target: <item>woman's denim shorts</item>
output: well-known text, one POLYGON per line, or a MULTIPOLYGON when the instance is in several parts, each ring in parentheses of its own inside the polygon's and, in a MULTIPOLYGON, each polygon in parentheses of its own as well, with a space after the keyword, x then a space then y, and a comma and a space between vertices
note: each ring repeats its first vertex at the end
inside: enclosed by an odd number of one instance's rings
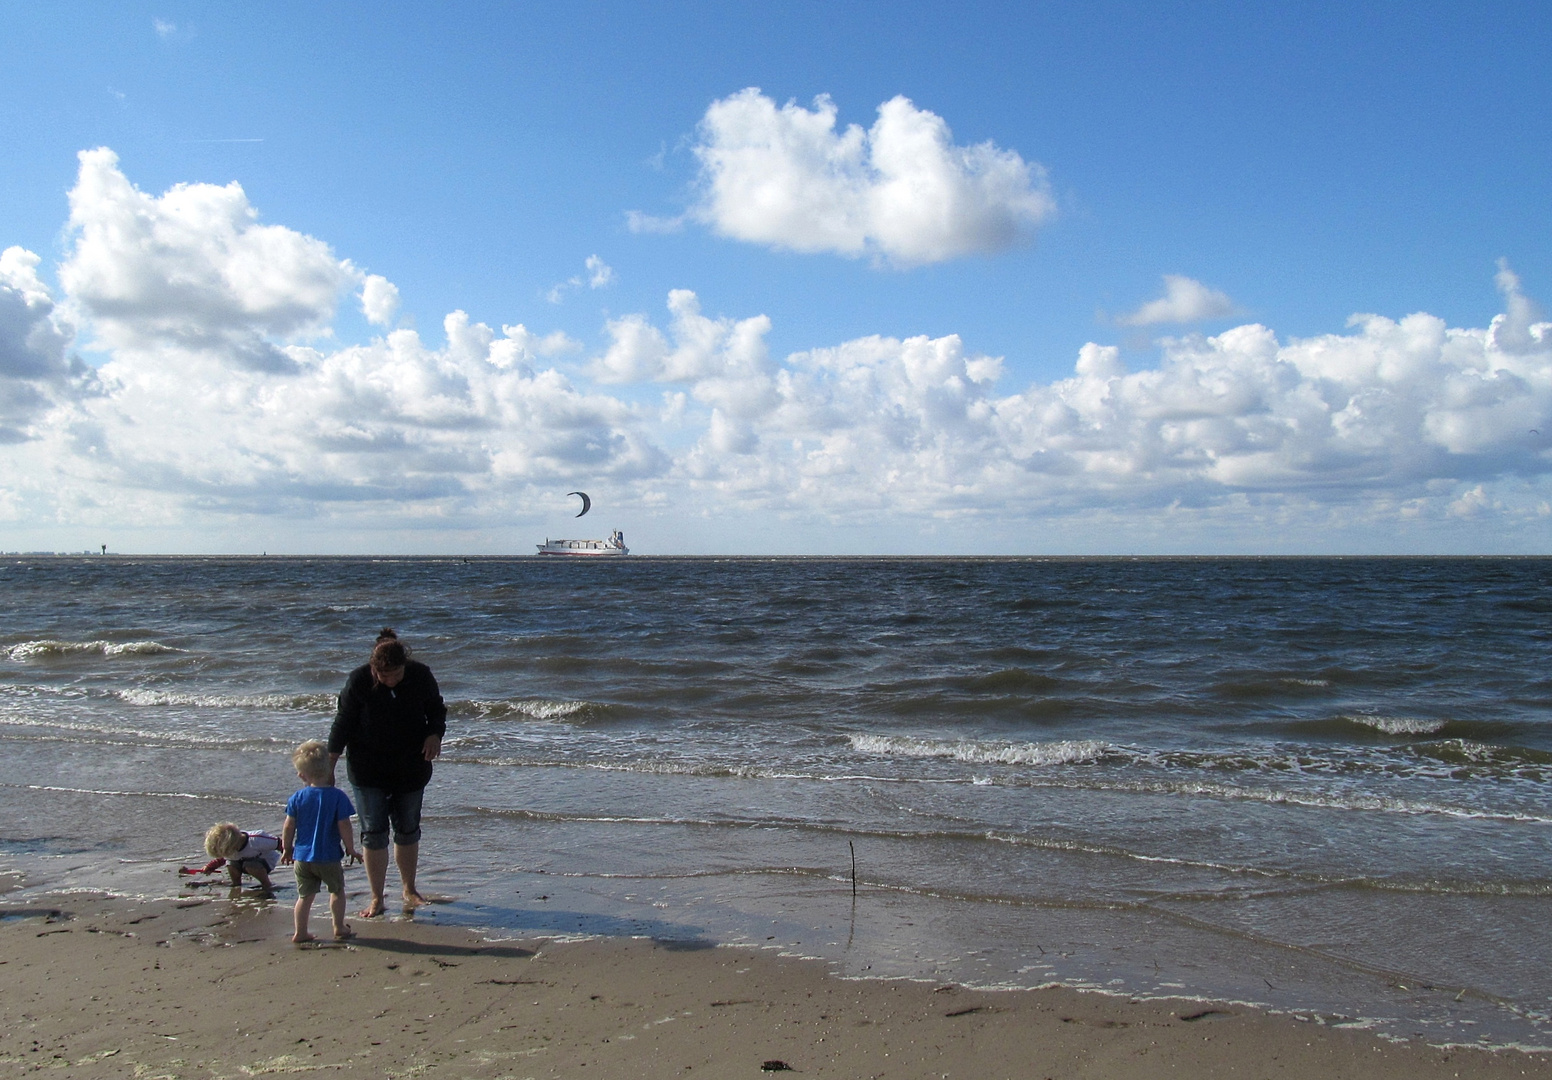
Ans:
POLYGON ((399 846, 417 844, 421 835, 421 813, 424 788, 405 793, 390 793, 378 788, 353 785, 356 808, 359 816, 362 848, 377 850, 387 848, 391 824, 394 844, 399 846))

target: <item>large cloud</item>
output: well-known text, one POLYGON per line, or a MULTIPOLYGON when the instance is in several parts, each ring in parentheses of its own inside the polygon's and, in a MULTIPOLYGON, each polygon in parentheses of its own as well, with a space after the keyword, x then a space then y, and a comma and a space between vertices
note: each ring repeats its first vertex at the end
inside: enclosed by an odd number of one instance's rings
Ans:
POLYGON ((59 314, 48 290, 35 272, 40 257, 17 246, 0 251, 0 444, 27 440, 33 421, 64 400, 88 388, 93 381, 89 371, 68 353, 74 330, 59 314))
POLYGON ((401 329, 368 344, 326 353, 298 346, 286 349, 295 370, 287 374, 115 361, 103 370, 116 383, 114 396, 91 414, 108 434, 106 476, 117 482, 260 510, 277 505, 305 513, 310 503, 433 502, 454 508, 501 489, 570 477, 578 468, 603 480, 662 471, 661 456, 632 431, 632 410, 612 398, 580 393, 556 372, 532 370, 531 336, 520 326, 499 334, 455 311, 444 320, 445 345, 431 348, 413 330, 401 329))
POLYGON ((693 504, 736 520, 866 524, 908 530, 945 520, 1039 523, 1102 515, 1133 523, 1188 509, 1208 523, 1253 505, 1287 522, 1488 521, 1546 523, 1552 434, 1552 331, 1507 266, 1497 275, 1506 310, 1483 329, 1451 329, 1433 315, 1357 316, 1345 332, 1285 341, 1260 324, 1161 341, 1158 364, 1129 371, 1117 347, 1086 344, 1067 378, 1008 388, 1002 359, 976 354, 958 337, 868 337, 774 358, 769 318, 707 315, 692 291, 671 291, 666 321, 635 313, 608 322, 603 345, 564 369, 554 359, 580 347, 568 338, 508 324, 497 331, 454 311, 434 342, 404 327, 362 344, 333 345, 322 335, 343 290, 359 284, 368 315, 391 322, 399 295, 388 280, 360 275, 317 240, 255 221, 235 186, 143 196, 104 151, 85 156, 71 211, 78 238, 59 274, 67 293, 56 301, 37 273, 38 258, 13 247, 0 257, 0 396, 11 444, 0 448, 0 516, 13 524, 331 519, 386 531, 415 521, 457 529, 513 519, 544 493, 583 481, 621 507, 674 514, 693 504), (86 394, 60 311, 74 309, 109 356, 86 394), (276 261, 249 257, 248 231, 258 228, 276 261))
MULTIPOLYGON (((81 152, 78 180, 70 195, 73 249, 58 273, 62 285, 90 319, 101 341, 119 349, 170 347, 200 351, 258 370, 285 370, 290 362, 272 341, 313 335, 329 327, 340 293, 361 276, 347 263, 336 259, 327 244, 279 225, 260 225, 240 185, 179 184, 157 198, 137 190, 120 171, 116 154, 105 148, 81 152)), ((369 299, 376 315, 387 307, 380 288, 369 299)))
MULTIPOLYGON (((1552 463, 1552 382, 1552 324, 1524 324, 1518 281, 1501 275, 1509 311, 1486 330, 1453 330, 1431 315, 1355 317, 1353 333, 1284 342, 1259 324, 1165 342, 1159 367, 1129 373, 1117 348, 1091 344, 1081 351, 1072 377, 1010 394, 997 393, 1001 361, 967 353, 959 338, 867 338, 769 363, 763 349, 764 320, 708 320, 689 293, 673 293, 668 334, 638 315, 610 323, 613 344, 597 362, 600 376, 679 383, 702 409, 700 442, 680 462, 685 477, 728 498, 800 512, 877 515, 1023 512, 1219 503, 1236 497, 1363 506, 1376 513, 1408 515, 1451 507, 1469 485, 1546 475, 1552 463)), ((1543 496, 1524 508, 1537 516, 1548 510, 1543 496)))
POLYGON ((957 146, 945 121, 899 96, 879 106, 877 120, 868 132, 855 125, 836 132, 837 109, 828 97, 819 97, 811 110, 789 103, 781 107, 753 87, 711 104, 703 118, 695 151, 702 166, 703 196, 693 214, 727 237, 803 252, 832 252, 850 256, 871 255, 898 265, 914 265, 1001 250, 1028 240, 1054 208, 1041 168, 990 142, 957 146))
MULTIPOLYGON (((589 477, 622 478, 664 471, 664 457, 638 432, 632 408, 614 398, 580 391, 554 370, 535 371, 535 364, 574 346, 563 334, 537 335, 518 324, 496 332, 456 311, 443 321, 444 345, 427 345, 414 330, 400 329, 364 345, 320 350, 306 339, 326 338, 341 293, 359 283, 364 314, 374 323, 390 323, 400 300, 395 285, 378 275, 364 276, 318 240, 277 225, 261 225, 239 186, 180 185, 157 197, 136 190, 107 149, 82 153, 79 179, 70 196, 73 244, 58 273, 68 300, 109 358, 97 372, 104 392, 56 406, 37 431, 45 447, 30 450, 30 476, 16 481, 6 505, 70 504, 147 516, 204 508, 223 512, 313 514, 326 507, 385 503, 412 517, 416 506, 439 513, 584 469, 589 477)), ((58 374, 66 337, 47 333, 55 302, 35 273, 36 257, 14 248, 0 264, 0 376, 58 374)))

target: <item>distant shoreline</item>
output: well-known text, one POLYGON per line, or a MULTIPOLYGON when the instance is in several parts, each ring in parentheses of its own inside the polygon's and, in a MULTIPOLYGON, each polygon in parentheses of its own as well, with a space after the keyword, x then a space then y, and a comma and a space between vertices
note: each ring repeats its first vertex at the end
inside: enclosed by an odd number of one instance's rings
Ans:
POLYGON ((842 554, 838 555, 800 554, 632 554, 624 559, 585 559, 541 558, 535 554, 405 554, 147 553, 43 551, 34 552, 0 551, 0 559, 61 559, 103 561, 124 560, 219 560, 226 561, 265 560, 438 562, 542 562, 546 564, 663 562, 672 561, 715 562, 846 562, 1085 563, 1174 563, 1367 562, 1475 562, 1552 560, 1552 554, 1236 554, 1214 555, 1201 554, 999 555, 842 554))

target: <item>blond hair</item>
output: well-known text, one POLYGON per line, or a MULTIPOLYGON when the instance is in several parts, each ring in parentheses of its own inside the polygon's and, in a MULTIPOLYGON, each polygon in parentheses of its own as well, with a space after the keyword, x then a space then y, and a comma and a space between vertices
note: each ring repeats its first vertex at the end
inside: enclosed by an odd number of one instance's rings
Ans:
POLYGON ((292 756, 292 763, 297 772, 310 782, 326 782, 333 771, 327 744, 318 740, 308 740, 299 746, 292 756))
POLYGON ((233 823, 220 823, 212 826, 205 835, 205 851, 211 858, 231 858, 247 844, 245 834, 233 823))

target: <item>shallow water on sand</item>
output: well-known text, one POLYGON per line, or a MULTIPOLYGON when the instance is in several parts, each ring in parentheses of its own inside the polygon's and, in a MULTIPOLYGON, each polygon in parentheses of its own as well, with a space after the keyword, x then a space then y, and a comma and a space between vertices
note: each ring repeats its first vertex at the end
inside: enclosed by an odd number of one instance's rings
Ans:
POLYGON ((451 710, 448 742, 428 795, 423 884, 454 899, 422 916, 509 932, 629 933, 761 942, 831 959, 849 973, 960 979, 986 985, 1074 984, 1130 994, 1175 994, 1252 1001, 1431 1041, 1551 1044, 1548 908, 1552 892, 1551 561, 1530 559, 1034 560, 496 560, 11 558, 0 561, 0 857, 38 888, 66 885, 166 894, 213 820, 274 828, 292 783, 287 753, 300 740, 325 734, 344 672, 362 661, 378 626, 393 624, 437 674, 451 710))

